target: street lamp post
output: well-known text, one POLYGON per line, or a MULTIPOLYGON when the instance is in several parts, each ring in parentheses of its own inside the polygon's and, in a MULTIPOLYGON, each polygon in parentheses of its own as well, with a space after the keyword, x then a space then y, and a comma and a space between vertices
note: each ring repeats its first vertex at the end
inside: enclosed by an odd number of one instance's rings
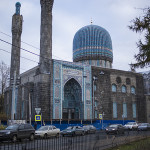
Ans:
POLYGON ((102 131, 103 129, 103 121, 104 111, 102 114, 102 131))
POLYGON ((16 111, 15 107, 16 103, 15 105, 16 101, 16 96, 17 98, 18 94, 16 94, 16 89, 17 87, 20 83, 20 77, 17 77, 16 75, 16 71, 14 71, 14 75, 13 78, 10 79, 10 84, 12 87, 12 98, 11 113, 11 123, 13 119, 14 121, 16 118, 15 119, 16 115, 15 117, 16 111))
MULTIPOLYGON (((28 89, 30 88, 24 85, 22 86, 26 87, 29 93, 28 101, 29 109, 29 122, 31 125, 31 94, 32 90, 30 89, 28 89)), ((26 112, 26 114, 27 114, 27 113, 26 112)), ((27 121, 27 118, 26 119, 27 121)))
POLYGON ((97 77, 93 76, 93 104, 92 111, 93 119, 95 119, 94 115, 95 117, 94 112, 94 108, 95 102, 95 98, 94 95, 95 97, 94 92, 95 89, 94 84, 97 79, 97 77))
POLYGON ((124 114, 122 114, 123 122, 123 126, 124 124, 124 114))

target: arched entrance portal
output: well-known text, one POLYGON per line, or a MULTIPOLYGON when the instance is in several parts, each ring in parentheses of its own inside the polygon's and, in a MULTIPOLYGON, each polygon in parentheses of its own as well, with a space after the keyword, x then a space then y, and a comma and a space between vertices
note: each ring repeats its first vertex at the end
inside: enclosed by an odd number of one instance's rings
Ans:
POLYGON ((68 81, 67 82, 64 87, 64 96, 63 107, 62 105, 63 109, 63 119, 79 119, 81 118, 82 102, 82 92, 80 84, 74 79, 73 78, 68 81))

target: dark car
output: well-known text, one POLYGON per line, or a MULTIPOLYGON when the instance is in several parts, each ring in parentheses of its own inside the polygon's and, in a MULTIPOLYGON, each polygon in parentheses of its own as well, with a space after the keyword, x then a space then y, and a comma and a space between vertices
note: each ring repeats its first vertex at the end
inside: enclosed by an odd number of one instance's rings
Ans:
POLYGON ((124 127, 120 124, 111 124, 113 125, 109 125, 105 130, 107 134, 112 134, 110 133, 115 134, 120 134, 118 133, 124 134, 124 127))
POLYGON ((150 124, 148 123, 142 123, 138 125, 138 131, 146 131, 150 130, 150 124))
POLYGON ((78 126, 69 126, 69 127, 62 131, 61 132, 62 136, 67 135, 75 136, 76 135, 84 135, 85 133, 84 129, 82 127, 78 126))
POLYGON ((16 142, 19 138, 19 140, 27 138, 31 140, 34 140, 35 130, 32 126, 33 125, 27 124, 14 124, 9 126, 4 130, 0 130, 0 140, 13 140, 11 141, 16 142))
POLYGON ((84 132, 88 134, 89 133, 95 133, 96 131, 96 127, 95 127, 92 125, 85 125, 84 127, 83 125, 83 129, 86 131, 84 132))

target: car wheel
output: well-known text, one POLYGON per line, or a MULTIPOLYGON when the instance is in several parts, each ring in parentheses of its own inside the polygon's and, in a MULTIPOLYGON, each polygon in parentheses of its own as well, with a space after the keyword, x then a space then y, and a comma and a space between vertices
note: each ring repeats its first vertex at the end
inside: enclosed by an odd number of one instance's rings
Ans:
POLYGON ((17 136, 15 135, 13 135, 12 139, 12 143, 13 141, 15 143, 17 140, 17 136))
POLYGON ((47 139, 47 134, 44 134, 44 139, 47 139))
POLYGON ((57 133, 56 135, 57 139, 59 137, 59 133, 57 133))
POLYGON ((84 136, 84 132, 83 131, 81 135, 84 136))
POLYGON ((34 134, 31 134, 29 140, 33 141, 34 139, 34 134))
POLYGON ((75 135, 75 133, 72 133, 72 137, 76 136, 75 135))

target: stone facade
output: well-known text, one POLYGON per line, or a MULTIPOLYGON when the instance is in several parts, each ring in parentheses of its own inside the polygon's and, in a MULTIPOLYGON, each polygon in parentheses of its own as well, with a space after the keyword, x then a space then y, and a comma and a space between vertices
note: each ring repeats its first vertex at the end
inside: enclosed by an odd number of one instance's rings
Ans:
MULTIPOLYGON (((141 122, 147 122, 148 114, 146 112, 146 101, 149 105, 149 98, 145 99, 144 94, 143 78, 142 75, 134 72, 110 69, 113 58, 111 40, 109 36, 105 43, 105 52, 99 53, 101 57, 95 56, 95 48, 100 48, 100 52, 103 47, 89 47, 93 49, 93 55, 90 55, 90 60, 80 60, 80 62, 69 62, 56 60, 52 60, 52 14, 53 0, 40 0, 41 4, 41 23, 40 56, 40 65, 19 75, 20 58, 20 39, 22 28, 22 16, 19 15, 20 11, 17 10, 17 15, 13 16, 12 30, 13 36, 13 42, 17 47, 12 46, 11 77, 13 77, 15 71, 18 78, 18 74, 20 79, 18 84, 14 83, 13 87, 11 86, 6 90, 5 95, 6 104, 5 105, 7 115, 10 116, 12 108, 15 109, 13 113, 15 114, 14 119, 25 120, 29 120, 30 116, 29 112, 29 108, 31 108, 31 118, 34 122, 36 113, 34 108, 41 108, 40 114, 42 115, 42 120, 46 121, 62 119, 83 120, 99 119, 99 114, 104 114, 104 120, 135 120, 141 122), (31 107, 29 104, 29 98, 31 101, 31 107), (105 58, 109 56, 111 60, 105 58), (12 100, 14 104, 12 107, 12 100), (96 59, 93 56, 98 58, 96 59)), ((87 39, 91 43, 96 41, 87 39)), ((82 52, 83 48, 79 50, 82 52)), ((149 109, 147 104, 147 111, 149 109)))
POLYGON ((145 103, 144 90, 143 84, 142 75, 140 74, 131 72, 123 71, 112 69, 107 69, 95 67, 92 67, 92 76, 94 76, 98 78, 95 82, 96 89, 94 93, 94 98, 97 104, 96 105, 95 109, 97 112, 97 117, 98 119, 98 114, 102 114, 104 111, 104 119, 107 120, 122 120, 123 118, 126 120, 134 120, 142 122, 147 120, 146 119, 145 103), (116 87, 116 91, 112 91, 112 86, 115 85, 116 87), (116 105, 116 110, 113 110, 113 103, 117 104, 116 105), (135 89, 135 93, 131 90, 132 88, 133 86, 135 89), (114 117, 114 111, 116 111, 116 115, 114 117), (126 90, 124 92, 124 86, 126 90))

